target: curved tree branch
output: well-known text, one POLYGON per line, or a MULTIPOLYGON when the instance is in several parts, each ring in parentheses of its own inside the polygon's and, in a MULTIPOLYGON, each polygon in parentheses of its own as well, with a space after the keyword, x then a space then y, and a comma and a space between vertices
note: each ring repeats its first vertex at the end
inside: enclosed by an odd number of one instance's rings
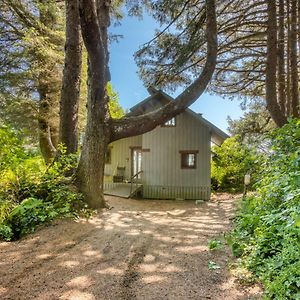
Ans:
POLYGON ((217 40, 217 26, 216 19, 215 0, 206 0, 206 26, 207 48, 207 59, 202 72, 199 77, 173 101, 161 108, 152 112, 135 117, 129 117, 117 120, 111 120, 110 133, 110 142, 123 138, 142 134, 151 130, 175 116, 181 113, 189 106, 197 100, 205 90, 210 81, 216 67, 217 53, 217 49, 218 45, 217 40))

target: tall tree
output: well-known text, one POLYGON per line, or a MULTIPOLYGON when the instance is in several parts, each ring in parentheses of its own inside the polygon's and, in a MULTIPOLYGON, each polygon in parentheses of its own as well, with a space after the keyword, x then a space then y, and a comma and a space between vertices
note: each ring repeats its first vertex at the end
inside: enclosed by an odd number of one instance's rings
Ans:
POLYGON ((76 182, 81 192, 83 192, 90 207, 103 207, 105 203, 103 195, 103 182, 106 146, 111 142, 119 139, 144 133, 151 130, 176 115, 182 112, 190 105, 199 98, 207 86, 215 69, 217 53, 217 31, 215 9, 215 0, 205 0, 205 6, 201 8, 205 13, 201 23, 200 21, 198 26, 202 26, 206 23, 205 38, 207 45, 207 57, 206 62, 201 73, 189 87, 185 90, 172 102, 160 109, 150 113, 136 117, 129 117, 116 120, 111 118, 109 114, 106 86, 109 79, 109 73, 108 66, 109 56, 107 44, 107 30, 110 23, 109 13, 111 5, 111 1, 99 0, 95 1, 89 0, 80 0, 79 3, 82 34, 85 45, 88 52, 89 62, 89 82, 90 86, 89 90, 87 123, 86 132, 79 163, 76 174, 76 182))
POLYGON ((250 104, 246 112, 238 119, 233 120, 228 116, 228 123, 229 125, 228 130, 232 136, 237 136, 239 142, 243 143, 254 148, 264 151, 268 148, 268 140, 269 142, 268 133, 273 130, 274 130, 276 126, 269 113, 263 100, 250 104))
POLYGON ((277 91, 276 86, 277 82, 276 78, 277 64, 277 31, 276 8, 276 0, 268 0, 268 16, 267 39, 267 49, 266 72, 266 96, 267 108, 270 112, 273 119, 278 126, 282 126, 287 122, 286 118, 280 109, 277 97, 277 91))
MULTIPOLYGON (((58 99, 58 93, 60 81, 57 81, 57 72, 59 72, 56 60, 51 62, 45 67, 39 66, 40 70, 37 79, 37 89, 39 96, 39 112, 38 117, 40 150, 47 164, 55 157, 57 142, 58 144, 58 121, 56 117, 53 121, 53 114, 57 115, 58 99)), ((39 2, 39 20, 41 25, 52 30, 55 28, 57 15, 55 13, 55 3, 41 0, 39 2)), ((37 53, 37 64, 39 64, 43 61, 39 57, 40 53, 37 53)))
POLYGON ((67 153, 76 153, 78 145, 78 116, 80 96, 81 77, 82 65, 82 45, 80 28, 78 0, 65 0, 66 12, 66 33, 65 56, 65 62, 63 76, 63 81, 61 93, 60 110, 60 142, 66 146, 67 153))
POLYGON ((297 27, 297 13, 297 0, 291 0, 291 26, 290 31, 291 29, 290 38, 290 55, 291 89, 291 112, 292 116, 296 117, 300 117, 299 110, 300 112, 299 104, 300 106, 299 97, 299 79, 298 60, 297 37, 297 31, 299 30, 297 27))
POLYGON ((279 15, 278 20, 279 18, 278 25, 278 50, 277 54, 278 58, 278 100, 280 107, 281 111, 285 114, 286 114, 286 90, 285 69, 286 64, 285 59, 285 5, 284 0, 279 0, 279 15))
POLYGON ((27 111, 31 108, 26 122, 22 124, 17 124, 21 127, 25 124, 31 123, 32 128, 38 123, 38 129, 40 146, 42 154, 47 162, 53 157, 58 139, 58 104, 61 80, 61 67, 63 59, 63 33, 62 18, 61 14, 63 7, 54 0, 48 1, 43 0, 35 1, 21 1, 3 0, 0 15, 1 52, 0 65, 0 91, 6 112, 11 113, 13 107, 22 115, 22 107, 25 106, 27 111))
MULTIPOLYGON (((266 99, 266 81, 267 65, 267 52, 275 49, 267 46, 267 36, 270 31, 266 28, 270 25, 268 19, 268 1, 218 0, 217 5, 219 45, 218 52, 218 60, 215 74, 209 86, 209 91, 230 97, 239 97, 243 105, 259 98, 266 99)), ((156 37, 149 41, 137 52, 136 56, 142 78, 149 84, 156 84, 163 88, 175 89, 180 86, 189 84, 202 66, 204 62, 203 48, 197 46, 206 44, 200 33, 198 24, 203 16, 201 9, 202 0, 192 0, 184 2, 185 7, 181 7, 181 2, 160 0, 149 6, 149 11, 160 23, 162 30, 158 31, 156 37)), ((298 116, 299 110, 299 96, 297 96, 297 77, 300 71, 298 67, 298 50, 295 46, 295 32, 300 32, 299 23, 295 21, 295 17, 299 21, 299 1, 285 0, 275 1, 275 10, 274 20, 276 28, 277 41, 275 46, 278 50, 275 55, 279 60, 269 66, 275 68, 276 92, 277 99, 280 109, 277 113, 282 120, 278 125, 283 124, 289 116, 298 116)), ((270 105, 271 110, 275 106, 270 105)))

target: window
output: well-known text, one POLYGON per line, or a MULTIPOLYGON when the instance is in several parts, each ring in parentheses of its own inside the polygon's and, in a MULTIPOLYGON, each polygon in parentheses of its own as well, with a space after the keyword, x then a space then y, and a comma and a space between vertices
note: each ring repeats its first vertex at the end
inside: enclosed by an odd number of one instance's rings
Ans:
POLYGON ((105 163, 107 164, 111 164, 111 152, 112 148, 110 147, 108 147, 106 151, 105 158, 105 163))
POLYGON ((180 151, 181 157, 181 168, 184 169, 196 169, 197 163, 197 155, 198 151, 196 150, 186 150, 184 151, 180 151))
POLYGON ((163 123, 165 124, 161 126, 165 127, 175 127, 176 125, 176 121, 175 117, 171 119, 165 123, 163 123))

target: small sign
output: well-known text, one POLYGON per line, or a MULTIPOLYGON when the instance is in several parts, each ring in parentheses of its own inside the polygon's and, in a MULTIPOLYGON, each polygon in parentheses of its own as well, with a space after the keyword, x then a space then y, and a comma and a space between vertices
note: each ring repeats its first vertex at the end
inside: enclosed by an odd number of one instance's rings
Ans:
POLYGON ((251 178, 250 174, 246 174, 244 177, 244 183, 245 185, 249 185, 251 180, 251 178))

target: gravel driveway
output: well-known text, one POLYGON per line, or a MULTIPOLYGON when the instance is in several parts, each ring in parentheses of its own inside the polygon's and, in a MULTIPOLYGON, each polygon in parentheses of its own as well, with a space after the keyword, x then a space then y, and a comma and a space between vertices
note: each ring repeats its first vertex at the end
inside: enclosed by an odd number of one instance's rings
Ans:
POLYGON ((48 227, 42 229, 18 242, 0 243, 0 299, 69 299, 73 300, 114 299, 198 299, 259 299, 260 290, 256 287, 241 287, 229 271, 228 264, 232 259, 228 248, 209 252, 208 241, 230 230, 236 199, 228 197, 196 205, 194 201, 137 200, 108 197, 109 204, 114 208, 100 212, 89 220, 61 220, 48 227), (216 263, 222 268, 213 270, 208 269, 209 260, 216 263))

